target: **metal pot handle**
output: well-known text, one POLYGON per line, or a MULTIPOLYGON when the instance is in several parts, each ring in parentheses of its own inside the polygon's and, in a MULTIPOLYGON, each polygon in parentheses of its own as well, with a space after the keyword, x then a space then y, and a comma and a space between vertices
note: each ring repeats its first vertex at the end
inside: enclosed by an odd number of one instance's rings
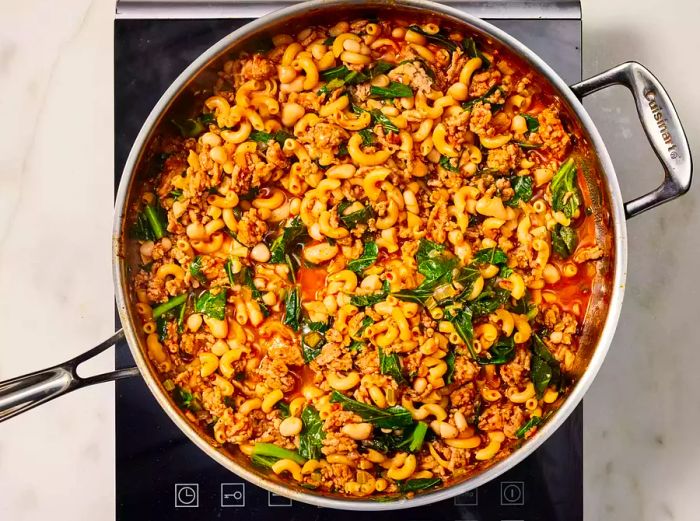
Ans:
POLYGON ((125 338, 124 332, 120 329, 109 338, 90 350, 68 361, 50 368, 0 382, 0 422, 4 421, 69 392, 90 385, 138 375, 140 371, 135 367, 127 368, 83 378, 77 374, 77 368, 83 362, 96 356, 125 338))
POLYGON ((609 70, 571 86, 572 91, 580 99, 599 90, 615 85, 623 85, 630 90, 634 98, 638 114, 644 130, 653 149, 662 164, 665 173, 663 183, 655 190, 624 204, 626 217, 631 218, 647 210, 667 202, 687 192, 690 187, 692 179, 692 159, 686 135, 670 97, 656 77, 647 68, 636 62, 626 62, 609 70))

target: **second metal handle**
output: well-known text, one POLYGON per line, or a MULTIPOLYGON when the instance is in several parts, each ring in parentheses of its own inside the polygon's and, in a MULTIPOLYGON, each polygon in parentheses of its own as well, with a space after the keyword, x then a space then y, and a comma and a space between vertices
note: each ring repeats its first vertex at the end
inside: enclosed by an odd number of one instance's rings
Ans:
POLYGON ((4 421, 69 392, 76 389, 98 383, 115 380, 139 374, 138 369, 134 367, 114 371, 84 378, 80 377, 77 373, 78 366, 83 362, 95 356, 124 339, 124 330, 119 330, 109 338, 90 350, 62 364, 5 381, 0 383, 0 422, 4 421))
POLYGON ((577 97, 582 98, 597 91, 613 85, 622 85, 628 88, 633 95, 640 120, 647 137, 665 172, 664 181, 656 190, 625 203, 625 212, 628 219, 647 210, 671 200, 687 192, 690 187, 692 179, 692 159, 686 135, 674 106, 668 94, 656 77, 647 68, 636 62, 627 62, 572 86, 572 90, 577 97))

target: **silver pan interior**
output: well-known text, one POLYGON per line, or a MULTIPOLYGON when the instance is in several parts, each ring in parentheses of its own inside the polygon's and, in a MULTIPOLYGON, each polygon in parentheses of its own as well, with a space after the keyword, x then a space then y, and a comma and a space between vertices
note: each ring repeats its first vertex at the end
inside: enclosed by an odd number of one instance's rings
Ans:
POLYGON ((362 2, 342 0, 316 0, 282 10, 252 22, 222 39, 190 65, 165 92, 143 125, 128 158, 117 195, 113 233, 113 273, 117 306, 134 359, 154 397, 180 429, 208 455, 234 473, 259 486, 292 499, 324 507, 361 510, 389 510, 419 506, 450 498, 492 480, 525 458, 551 435, 579 403, 602 364, 614 333, 621 307, 626 271, 626 228, 619 186, 606 148, 588 114, 566 85, 549 66, 522 44, 505 33, 482 20, 443 5, 415 0, 362 2), (333 497, 298 487, 262 472, 250 464, 247 457, 214 447, 208 435, 197 430, 182 414, 164 390, 145 353, 145 339, 141 333, 129 284, 128 267, 135 254, 135 247, 125 238, 126 216, 140 196, 140 189, 150 172, 143 158, 153 137, 167 128, 174 115, 188 113, 201 98, 196 93, 212 85, 217 70, 225 59, 241 50, 254 48, 256 41, 281 32, 288 33, 313 23, 331 24, 343 18, 378 15, 403 15, 417 20, 440 19, 456 27, 460 26, 508 49, 550 82, 597 156, 586 180, 592 200, 598 241, 611 253, 601 264, 592 288, 593 294, 584 324, 583 337, 575 370, 577 383, 559 410, 518 450, 479 474, 414 498, 383 502, 333 497))

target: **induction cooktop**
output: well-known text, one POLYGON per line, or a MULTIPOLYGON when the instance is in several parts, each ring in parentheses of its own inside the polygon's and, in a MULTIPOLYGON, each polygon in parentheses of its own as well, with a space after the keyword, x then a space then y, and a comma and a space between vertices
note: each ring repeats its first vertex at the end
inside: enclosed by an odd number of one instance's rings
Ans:
MULTIPOLYGON (((244 481, 209 458, 179 431, 159 406, 139 377, 116 381, 116 520, 122 521, 160 520, 165 519, 201 521, 227 519, 264 521, 273 519, 332 521, 354 520, 359 513, 314 507, 277 496, 244 481)), ((249 21, 292 2, 235 1, 201 1, 125 0, 118 2, 115 29, 115 192, 127 157, 138 131, 160 96, 185 67, 212 44, 249 21)), ((401 518, 407 521, 430 520, 497 521, 581 521, 583 517, 583 475, 582 408, 581 404, 559 430, 531 456, 496 480, 458 497, 428 506, 400 511, 371 513, 372 519, 379 521, 401 518)), ((523 42, 543 58, 570 84, 581 80, 581 29, 580 4, 576 1, 491 1, 444 2, 484 18, 523 42)), ((117 349, 116 368, 134 365, 127 349, 117 349)))

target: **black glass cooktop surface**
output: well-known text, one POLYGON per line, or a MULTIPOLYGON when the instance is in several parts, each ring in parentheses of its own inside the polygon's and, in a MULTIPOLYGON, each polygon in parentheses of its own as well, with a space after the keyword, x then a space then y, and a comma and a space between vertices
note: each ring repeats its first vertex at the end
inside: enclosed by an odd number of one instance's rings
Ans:
MULTIPOLYGON (((356 519, 358 513, 320 508, 299 503, 271 494, 237 477, 207 457, 179 431, 160 408, 140 378, 116 381, 116 519, 120 521, 160 520, 165 519, 202 521, 228 519, 261 521, 279 519, 312 521, 356 519)), ((395 512, 371 513, 373 520, 404 519, 408 521, 431 520, 505 521, 579 521, 583 519, 582 407, 580 405, 554 436, 523 462, 499 478, 467 494, 429 506, 395 512)), ((163 92, 184 68, 210 45, 248 21, 243 19, 117 19, 115 26, 115 190, 131 146, 143 122, 163 92)), ((540 55, 570 84, 581 79, 581 19, 497 19, 493 23, 518 38, 540 55)), ((119 349, 116 360, 117 368, 134 364, 127 349, 119 349)))

